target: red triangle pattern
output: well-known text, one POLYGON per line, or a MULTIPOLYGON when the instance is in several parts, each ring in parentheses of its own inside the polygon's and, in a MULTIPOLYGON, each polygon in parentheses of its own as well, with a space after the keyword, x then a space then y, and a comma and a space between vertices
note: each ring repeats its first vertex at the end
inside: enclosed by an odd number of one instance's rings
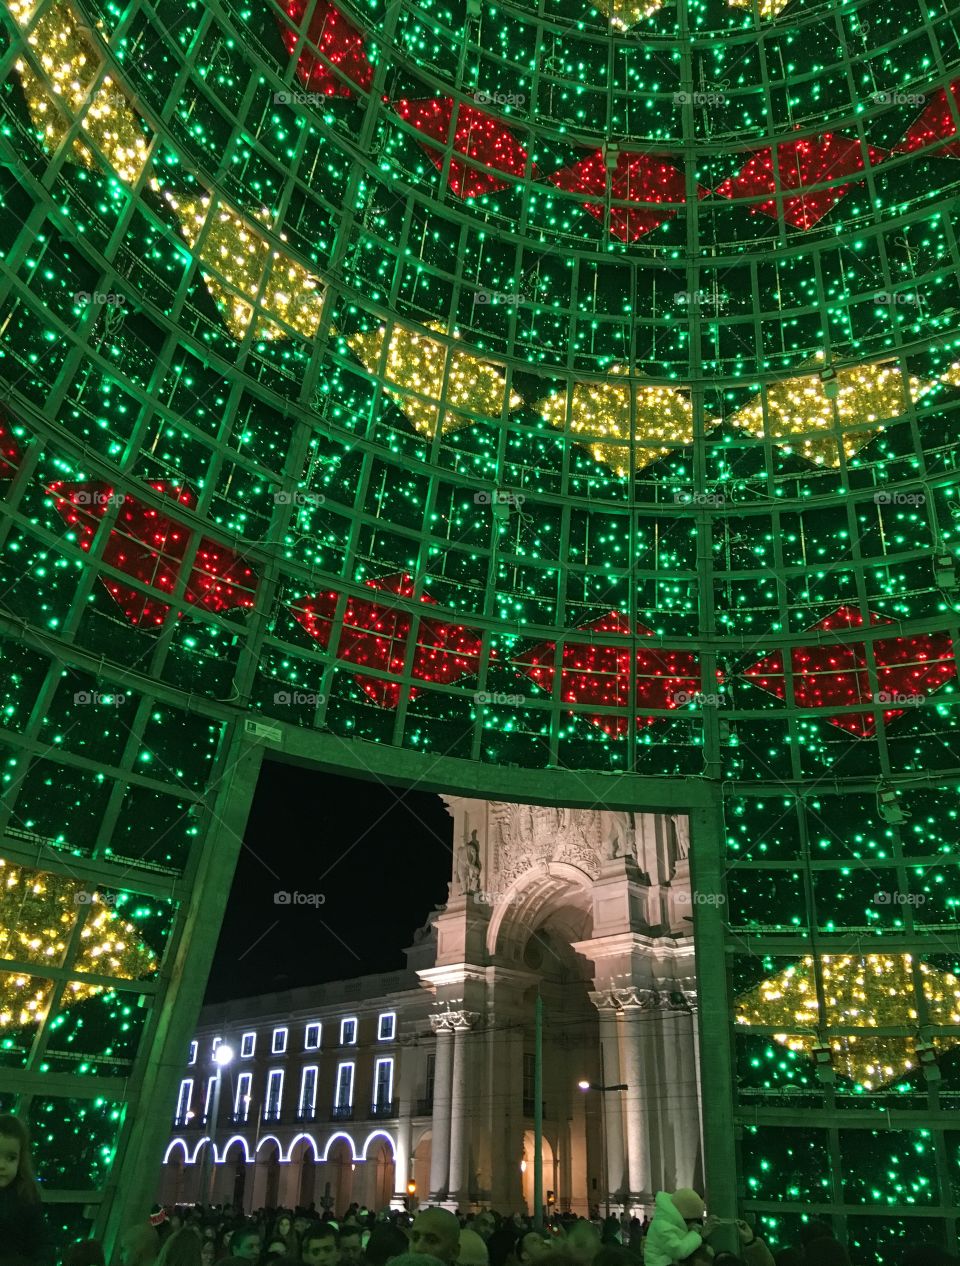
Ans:
MULTIPOLYGON (((116 494, 109 482, 97 481, 74 483, 58 481, 48 486, 63 521, 78 533, 78 543, 85 552, 91 549, 100 521, 117 495, 124 498, 103 555, 103 561, 161 592, 172 593, 192 536, 190 528, 130 495, 116 494)), ((200 541, 184 596, 186 602, 216 613, 236 608, 253 608, 258 580, 256 573, 243 562, 236 552, 204 535, 200 541)), ((171 606, 105 575, 100 579, 132 625, 162 625, 171 606)), ((178 504, 193 508, 197 500, 183 486, 159 480, 150 484, 154 491, 178 504)))
MULTIPOLYGON (((391 674, 402 674, 413 619, 410 614, 392 607, 389 602, 352 598, 347 602, 336 658, 391 674)), ((425 618, 420 621, 412 668, 413 677, 424 682, 450 684, 478 672, 482 637, 477 632, 462 625, 425 618)), ((326 591, 290 608, 298 623, 324 648, 328 649, 338 596, 337 591, 326 591)), ((401 697, 401 684, 358 674, 354 680, 374 702, 385 708, 396 709, 401 697)), ((365 582, 370 589, 407 598, 413 597, 414 579, 406 572, 365 582)), ((413 700, 421 690, 410 687, 408 699, 413 700)), ((424 594, 420 601, 425 604, 434 604, 435 600, 424 594)))
MULTIPOLYGON (((794 647, 791 653, 795 703, 800 707, 824 709, 873 702, 868 680, 866 647, 862 641, 794 647)), ((878 702, 903 703, 934 692, 957 675, 951 639, 945 634, 926 634, 907 638, 895 637, 874 642, 879 693, 878 702)), ((779 650, 748 668, 743 674, 757 686, 784 699, 786 695, 783 654, 779 650)), ((859 628, 864 625, 858 609, 842 606, 809 629, 809 633, 859 628)), ((830 723, 859 737, 869 737, 877 731, 874 714, 853 712, 827 717, 830 723)), ((886 723, 903 715, 907 708, 892 706, 883 713, 886 723)), ((870 612, 870 626, 894 623, 890 619, 870 612)))
MULTIPOLYGON (((683 705, 676 698, 684 692, 691 696, 700 691, 700 671, 696 655, 687 651, 622 647, 578 642, 563 644, 560 696, 564 702, 595 705, 602 710, 585 718, 611 736, 621 736, 628 731, 628 717, 603 714, 603 707, 629 707, 631 700, 631 675, 635 683, 634 702, 640 707, 675 709, 683 705)), ((557 656, 557 643, 549 640, 540 644, 512 661, 544 691, 552 693, 557 656)), ((577 630, 583 632, 612 633, 631 636, 628 618, 613 611, 577 630)), ((639 715, 636 719, 637 726, 647 726, 660 718, 639 715)), ((635 630, 639 637, 653 636, 652 630, 638 623, 635 630)))
MULTIPOLYGON (((453 142, 454 152, 481 164, 515 177, 523 175, 526 163, 526 152, 508 129, 496 118, 474 107, 460 105, 453 142)), ((449 136, 454 102, 452 98, 429 98, 425 99, 401 99, 393 104, 397 113, 425 136, 446 145, 449 136)), ((510 182, 451 157, 448 182, 451 191, 460 198, 475 198, 507 187, 510 182)), ((442 171, 444 156, 432 147, 424 145, 424 151, 438 171, 442 171)))
MULTIPOLYGON (((612 207, 610 213, 610 233, 624 241, 635 241, 674 216, 685 200, 685 178, 683 172, 663 159, 644 154, 621 152, 610 178, 611 198, 642 203, 655 203, 659 206, 638 208, 612 207)), ((580 162, 552 174, 548 179, 560 189, 604 197, 607 184, 607 168, 603 150, 598 150, 580 162)), ((597 219, 604 220, 605 208, 602 203, 586 202, 583 208, 597 219)))
MULTIPOLYGON (((861 172, 864 168, 863 155, 859 141, 827 133, 820 137, 782 143, 777 150, 777 169, 783 200, 783 214, 786 222, 797 229, 810 229, 846 196, 855 181, 812 192, 803 192, 824 181, 861 172)), ((713 191, 720 197, 741 198, 776 194, 773 151, 769 147, 755 153, 741 169, 738 175, 728 178, 713 191)), ((777 219, 776 197, 768 196, 750 207, 751 213, 761 213, 777 219)), ((888 156, 886 151, 869 147, 870 166, 877 165, 888 156)))
MULTIPOLYGON (((950 96, 960 117, 960 80, 955 80, 946 88, 939 89, 929 102, 923 112, 908 130, 904 138, 895 148, 895 152, 913 152, 924 149, 940 140, 955 136, 957 129, 950 106, 950 96)), ((947 156, 960 159, 960 141, 939 148, 936 157, 947 156)))
POLYGON ((294 29, 281 19, 281 35, 288 54, 292 56, 297 46, 298 32, 309 3, 314 7, 306 37, 309 43, 302 46, 296 73, 305 89, 329 96, 352 97, 352 91, 313 51, 314 46, 355 85, 368 91, 372 83, 373 69, 367 58, 362 33, 328 0, 304 0, 286 0, 284 7, 294 29))

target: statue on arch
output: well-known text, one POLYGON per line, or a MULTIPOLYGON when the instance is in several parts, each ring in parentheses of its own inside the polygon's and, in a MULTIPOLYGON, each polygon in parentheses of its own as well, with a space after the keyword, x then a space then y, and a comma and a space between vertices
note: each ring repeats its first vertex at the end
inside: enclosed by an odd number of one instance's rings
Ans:
POLYGON ((470 895, 480 891, 481 868, 479 843, 476 829, 474 829, 469 840, 462 845, 458 855, 456 867, 457 880, 461 895, 470 895))

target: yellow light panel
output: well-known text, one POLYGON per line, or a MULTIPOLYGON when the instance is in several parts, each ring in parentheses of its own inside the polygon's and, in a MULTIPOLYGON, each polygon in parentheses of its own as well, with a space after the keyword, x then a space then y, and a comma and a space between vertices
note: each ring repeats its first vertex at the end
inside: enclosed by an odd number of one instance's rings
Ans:
MULTIPOLYGON (((841 369, 837 373, 838 397, 834 400, 829 399, 817 372, 788 379, 768 386, 766 399, 769 437, 818 465, 839 466, 839 439, 848 460, 883 430, 883 425, 849 434, 845 428, 873 422, 880 423, 900 417, 906 410, 901 371, 895 366, 883 362, 841 369)), ((729 418, 732 424, 760 440, 765 435, 762 399, 759 395, 729 418)), ((912 399, 916 399, 933 385, 911 375, 909 382, 912 399)))
MULTIPOLYGON (((818 1032, 838 1026, 853 1026, 865 1028, 915 1028, 919 1021, 914 1004, 913 959, 910 955, 874 954, 861 957, 824 955, 821 961, 827 1015, 820 1016, 815 986, 813 957, 809 956, 746 993, 736 1003, 736 1022, 742 1025, 783 1026, 783 1031, 773 1034, 774 1040, 792 1050, 810 1055, 822 1044, 818 1032)), ((868 1033, 827 1037, 836 1070, 870 1090, 895 1082, 917 1066, 914 1037, 874 1035, 868 1033)), ((933 1025, 960 1025, 960 979, 920 961, 919 966, 928 1007, 928 1022, 933 1025)))
MULTIPOLYGON (((233 337, 242 341, 255 310, 254 300, 260 291, 268 259, 272 261, 266 286, 260 299, 254 334, 255 338, 268 341, 290 337, 289 331, 270 319, 271 314, 307 339, 314 337, 321 318, 323 297, 320 280, 284 253, 274 249, 252 224, 226 203, 220 203, 213 213, 213 220, 200 248, 199 262, 217 270, 218 278, 203 272, 205 284, 221 310, 225 324, 233 337)), ((168 190, 164 195, 179 219, 184 234, 192 249, 196 246, 211 209, 210 196, 181 202, 168 190)), ((262 223, 270 225, 271 216, 267 210, 254 214, 262 223)))
MULTIPOLYGON (((442 343, 409 329, 393 327, 383 373, 386 380, 426 396, 425 401, 393 390, 389 392, 418 433, 433 437, 439 424, 444 435, 477 421, 471 414, 498 420, 501 416, 506 388, 503 367, 442 343), (439 402, 446 374, 445 404, 442 411, 439 402)), ((370 373, 379 374, 386 331, 382 330, 348 336, 347 343, 370 373)), ((522 397, 511 392, 508 408, 513 410, 523 403, 522 397)), ((443 326, 431 324, 429 328, 442 333, 443 326)))
MULTIPOLYGON (((620 477, 629 478, 631 453, 628 443, 630 439, 655 443, 648 447, 638 443, 632 454, 634 469, 641 469, 659 460, 674 448, 693 443, 692 406, 688 397, 673 388, 639 383, 633 382, 576 383, 573 387, 570 432, 590 438, 580 441, 598 461, 606 464, 620 477)), ((567 396, 561 392, 539 402, 536 408, 552 426, 563 428, 567 420, 567 396)), ((629 373, 625 367, 615 365, 610 372, 613 376, 629 373)))
MULTIPOLYGON (((140 119, 121 90, 107 75, 91 99, 91 91, 102 62, 91 40, 81 28, 80 20, 66 3, 59 3, 46 10, 26 37, 43 68, 45 81, 21 58, 15 63, 33 124, 43 134, 45 147, 52 151, 63 141, 75 116, 83 112, 81 129, 101 150, 115 174, 123 183, 135 184, 147 162, 149 142, 140 119)), ((36 6, 31 0, 6 0, 8 9, 20 26, 28 26, 36 6)), ((87 168, 95 168, 94 154, 78 137, 73 144, 73 153, 87 168)))

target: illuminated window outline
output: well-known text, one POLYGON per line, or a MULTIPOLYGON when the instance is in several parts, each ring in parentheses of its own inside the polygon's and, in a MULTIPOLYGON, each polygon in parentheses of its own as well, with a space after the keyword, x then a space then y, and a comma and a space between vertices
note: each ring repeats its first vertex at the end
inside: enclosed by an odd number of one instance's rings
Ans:
POLYGON ((340 1028, 340 1046, 357 1045, 358 1023, 356 1016, 342 1018, 340 1028), (347 1026, 353 1024, 352 1035, 348 1040, 345 1036, 347 1026))
POLYGON ((304 1050, 316 1050, 320 1048, 322 1037, 322 1024, 319 1022, 313 1022, 306 1025, 304 1040, 304 1050), (315 1030, 316 1034, 315 1041, 311 1041, 311 1032, 315 1030))
POLYGON ((273 1030, 271 1047, 271 1053, 275 1055, 280 1054, 284 1054, 287 1052, 288 1032, 288 1027, 278 1028, 273 1030))
POLYGON ((241 1048, 240 1052, 241 1058, 252 1058, 255 1052, 256 1038, 256 1032, 248 1032, 241 1035, 241 1048))
POLYGON ((352 1060, 338 1064, 335 1088, 335 1098, 334 1107, 338 1109, 347 1109, 353 1107, 353 1099, 355 1075, 355 1064, 352 1060), (348 1091, 344 1096, 344 1087, 348 1091))
POLYGON ((391 1041, 395 1040, 396 1030, 396 1012, 389 1012, 385 1013, 381 1013, 378 1019, 378 1041, 391 1041), (389 1032, 384 1032, 384 1021, 390 1021, 389 1028, 389 1032))

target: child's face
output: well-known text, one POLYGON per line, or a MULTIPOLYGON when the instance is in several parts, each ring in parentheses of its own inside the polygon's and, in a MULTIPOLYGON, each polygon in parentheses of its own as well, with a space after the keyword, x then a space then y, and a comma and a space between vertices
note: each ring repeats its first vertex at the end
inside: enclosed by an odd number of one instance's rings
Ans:
POLYGON ((0 1189, 8 1187, 17 1177, 20 1159, 20 1141, 13 1137, 0 1135, 0 1189))

